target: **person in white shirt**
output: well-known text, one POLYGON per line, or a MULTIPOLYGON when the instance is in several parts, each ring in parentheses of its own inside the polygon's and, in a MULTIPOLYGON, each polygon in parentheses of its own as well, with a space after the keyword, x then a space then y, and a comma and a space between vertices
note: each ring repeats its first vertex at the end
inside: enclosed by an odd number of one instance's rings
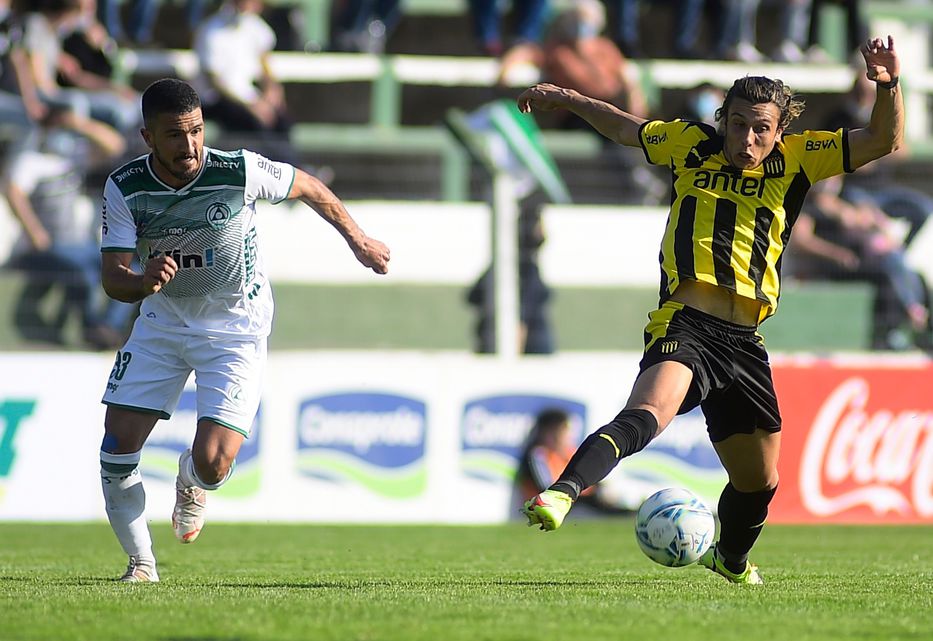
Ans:
POLYGON ((123 582, 158 582, 151 538, 145 518, 145 496, 138 467, 141 449, 158 420, 171 417, 191 371, 196 372, 198 428, 191 448, 180 456, 173 524, 176 536, 182 543, 194 542, 203 527, 206 491, 219 488, 231 475, 236 456, 251 427, 260 402, 261 383, 273 313, 272 291, 264 270, 255 202, 299 199, 339 230, 360 263, 379 274, 387 273, 390 249, 361 230, 335 195, 317 179, 288 164, 272 161, 248 150, 224 152, 203 146, 204 124, 199 97, 191 85, 176 79, 162 79, 149 86, 142 96, 143 138, 151 151, 111 172, 105 186, 101 229, 102 285, 109 297, 128 302, 141 301, 140 313, 127 342, 118 352, 101 402, 108 405, 100 454, 102 484, 109 521, 129 560, 123 582), (132 269, 136 254, 144 266, 141 274, 132 269))
POLYGON ((197 53, 200 69, 194 85, 201 97, 205 119, 215 121, 225 129, 236 132, 275 132, 287 135, 290 124, 286 111, 284 91, 270 70, 269 55, 276 45, 276 37, 272 29, 260 16, 263 6, 262 0, 230 0, 216 13, 208 18, 196 34, 194 48, 197 53))

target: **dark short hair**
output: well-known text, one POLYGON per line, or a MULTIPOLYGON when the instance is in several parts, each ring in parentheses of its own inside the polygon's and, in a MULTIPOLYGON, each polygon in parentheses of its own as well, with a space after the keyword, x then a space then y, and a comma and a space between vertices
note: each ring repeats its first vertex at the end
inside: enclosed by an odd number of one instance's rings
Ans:
POLYGON ((187 114, 201 107, 199 96, 190 84, 181 80, 173 78, 164 78, 154 82, 147 87, 142 96, 142 112, 144 121, 148 126, 158 115, 166 113, 173 115, 187 114))
POLYGON ((779 129, 786 129, 791 122, 803 113, 805 105, 804 101, 793 93, 791 89, 780 80, 776 80, 761 76, 748 76, 737 79, 727 93, 722 105, 715 113, 715 118, 717 122, 724 120, 728 114, 730 106, 735 99, 742 99, 752 104, 773 103, 778 107, 780 114, 779 129))

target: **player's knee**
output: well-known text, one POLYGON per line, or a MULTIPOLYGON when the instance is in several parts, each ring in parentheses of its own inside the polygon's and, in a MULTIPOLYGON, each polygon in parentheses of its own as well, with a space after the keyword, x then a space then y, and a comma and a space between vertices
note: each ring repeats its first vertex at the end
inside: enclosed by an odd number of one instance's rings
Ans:
POLYGON ((754 473, 739 475, 730 478, 730 482, 737 491, 745 493, 768 492, 776 489, 779 482, 779 476, 776 468, 771 469, 763 469, 754 473))
POLYGON ((219 452, 209 454, 193 452, 193 464, 194 470, 198 478, 207 486, 219 487, 228 479, 231 473, 233 464, 233 459, 228 458, 219 452))

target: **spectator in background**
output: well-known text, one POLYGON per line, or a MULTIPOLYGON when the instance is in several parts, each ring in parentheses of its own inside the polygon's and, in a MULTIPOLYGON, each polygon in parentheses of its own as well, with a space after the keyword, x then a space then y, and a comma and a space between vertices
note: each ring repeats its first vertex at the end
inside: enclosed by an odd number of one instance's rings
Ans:
MULTIPOLYGON (((24 337, 62 342, 61 331, 69 311, 74 308, 79 312, 84 342, 96 349, 116 348, 123 343, 135 306, 105 298, 99 282, 101 260, 94 216, 80 216, 79 204, 85 194, 84 183, 89 166, 116 158, 125 148, 123 139, 101 124, 93 122, 81 129, 92 134, 83 139, 68 131, 58 128, 44 129, 40 150, 26 149, 15 153, 10 159, 8 172, 4 180, 4 192, 13 213, 23 227, 24 236, 16 246, 10 265, 26 272, 27 282, 16 304, 14 316, 18 329, 24 337), (60 285, 65 288, 63 309, 51 323, 40 314, 40 302, 51 290, 60 285)), ((58 117, 66 120, 80 117, 70 112, 61 112, 58 117)))
POLYGON ((275 160, 299 165, 297 155, 291 147, 289 140, 291 121, 287 114, 284 89, 272 73, 269 59, 276 43, 275 33, 260 15, 263 8, 263 0, 229 0, 201 26, 196 35, 194 46, 200 65, 199 74, 194 84, 202 100, 204 118, 218 123, 226 132, 258 134, 252 142, 257 151, 275 160))
POLYGON ((715 113, 725 99, 725 91, 711 83, 705 82, 689 89, 685 97, 684 119, 700 122, 715 126, 716 122, 715 113))
MULTIPOLYGON (((673 42, 672 54, 677 58, 690 59, 701 57, 698 52, 697 42, 702 24, 704 0, 676 0, 675 9, 674 33, 667 39, 673 42)), ((606 5, 613 5, 616 22, 613 31, 613 38, 625 55, 631 58, 643 58, 644 54, 641 47, 641 31, 640 10, 641 0, 605 0, 606 5)), ((654 36, 664 38, 663 34, 653 34, 654 36)))
POLYGON ((22 14, 12 11, 9 3, 5 0, 0 5, 0 65, 0 133, 5 140, 11 143, 10 152, 34 146, 40 123, 48 117, 49 111, 40 99, 29 69, 29 62, 24 49, 24 31, 22 14))
POLYGON ((503 3, 499 0, 470 0, 469 3, 475 36, 484 54, 491 56, 499 56, 514 45, 540 42, 542 34, 549 10, 549 0, 512 0, 511 4, 513 12, 511 19, 513 26, 511 37, 503 34, 502 24, 503 18, 500 14, 503 3))
MULTIPOLYGON (((648 116, 648 105, 637 79, 636 70, 613 42, 602 34, 605 27, 605 9, 598 0, 579 0, 572 9, 560 13, 552 22, 542 45, 528 43, 514 48, 503 57, 499 80, 509 75, 511 68, 527 62, 540 69, 543 80, 610 103, 628 112, 642 116, 648 116)), ((617 169, 630 203, 655 204, 667 194, 667 187, 641 160, 641 153, 637 150, 613 144, 594 131, 584 120, 566 110, 551 115, 555 127, 563 129, 580 129, 598 137, 607 160, 617 169)))
POLYGON ((903 245, 892 228, 891 221, 880 209, 870 203, 851 203, 842 198, 843 178, 836 176, 813 186, 794 229, 794 242, 790 245, 785 266, 789 275, 804 279, 844 281, 865 281, 874 285, 871 343, 871 349, 905 349, 911 341, 918 347, 929 350, 933 343, 929 291, 921 276, 906 264, 903 245))
MULTIPOLYGON (((538 206, 532 197, 522 202, 519 220, 519 312, 520 316, 519 341, 519 352, 525 354, 547 354, 555 351, 555 342, 549 312, 551 292, 541 276, 537 260, 538 252, 545 240, 545 236, 538 206)), ((467 302, 478 310, 475 352, 480 353, 496 353, 496 327, 494 298, 495 292, 492 268, 488 268, 469 291, 467 297, 467 302)))
MULTIPOLYGON (((90 90, 60 87, 57 78, 62 56, 62 34, 71 32, 80 24, 83 10, 80 0, 43 0, 39 5, 39 11, 25 15, 24 47, 28 70, 39 97, 47 107, 67 109, 82 117, 79 121, 89 118, 102 122, 119 131, 125 132, 139 122, 138 109, 126 102, 120 94, 109 88, 90 90)), ((91 135, 90 131, 82 134, 91 135)))
POLYGON ((748 63, 761 62, 766 58, 755 46, 757 39, 757 30, 756 23, 760 0, 722 0, 722 6, 719 12, 713 55, 718 59, 739 61, 748 63))
POLYGON ((159 11, 160 0, 133 0, 128 23, 125 29, 121 15, 121 8, 124 3, 124 0, 101 0, 98 6, 97 14, 100 21, 114 40, 127 44, 144 45, 151 43, 155 24, 159 11))
MULTIPOLYGON (((524 443, 515 479, 515 496, 512 503, 516 506, 520 506, 522 497, 532 496, 547 489, 558 477, 572 457, 577 444, 573 439, 569 413, 559 408, 550 408, 542 411, 536 416, 535 421, 524 443)), ((600 485, 594 485, 581 493, 578 506, 588 506, 598 513, 609 514, 627 513, 627 510, 620 508, 602 496, 600 485)))
MULTIPOLYGON (((64 38, 58 64, 58 81, 60 86, 83 90, 92 95, 100 95, 110 103, 109 114, 100 111, 101 118, 116 128, 124 135, 136 139, 135 133, 142 124, 138 93, 130 87, 113 80, 114 62, 117 52, 116 44, 96 18, 96 0, 80 0, 82 14, 74 29, 64 38)), ((94 110, 92 102, 92 115, 94 110)))
MULTIPOLYGON (((904 245, 909 246, 933 213, 933 199, 921 191, 898 184, 894 169, 901 161, 909 156, 909 141, 895 153, 868 164, 859 172, 847 177, 844 186, 842 196, 853 203, 879 207, 890 217, 906 221, 909 226, 904 245)), ((870 120, 875 93, 874 83, 866 79, 863 74, 855 73, 853 84, 840 106, 827 116, 824 127, 831 130, 840 128, 853 129, 870 120)))
POLYGON ((380 53, 384 51, 387 39, 399 22, 401 15, 399 0, 344 0, 338 10, 334 26, 334 35, 335 47, 338 51, 380 53))
POLYGON ((868 28, 862 10, 862 0, 810 0, 811 2, 808 43, 812 47, 820 47, 820 43, 822 16, 822 9, 824 5, 829 4, 839 5, 844 9, 846 17, 846 55, 853 54, 859 49, 860 45, 868 39, 868 28))

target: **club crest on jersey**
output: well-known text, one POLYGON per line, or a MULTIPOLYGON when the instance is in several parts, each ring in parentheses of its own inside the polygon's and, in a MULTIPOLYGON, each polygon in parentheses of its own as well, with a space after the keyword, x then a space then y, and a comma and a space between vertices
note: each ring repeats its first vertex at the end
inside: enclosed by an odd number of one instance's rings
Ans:
POLYGON ((677 350, 678 346, 678 341, 674 340, 670 340, 661 343, 659 348, 662 354, 670 354, 677 350))
POLYGON ((223 228, 227 223, 231 217, 232 212, 229 206, 224 203, 216 202, 210 205, 206 211, 206 218, 207 222, 213 229, 218 230, 223 228))

